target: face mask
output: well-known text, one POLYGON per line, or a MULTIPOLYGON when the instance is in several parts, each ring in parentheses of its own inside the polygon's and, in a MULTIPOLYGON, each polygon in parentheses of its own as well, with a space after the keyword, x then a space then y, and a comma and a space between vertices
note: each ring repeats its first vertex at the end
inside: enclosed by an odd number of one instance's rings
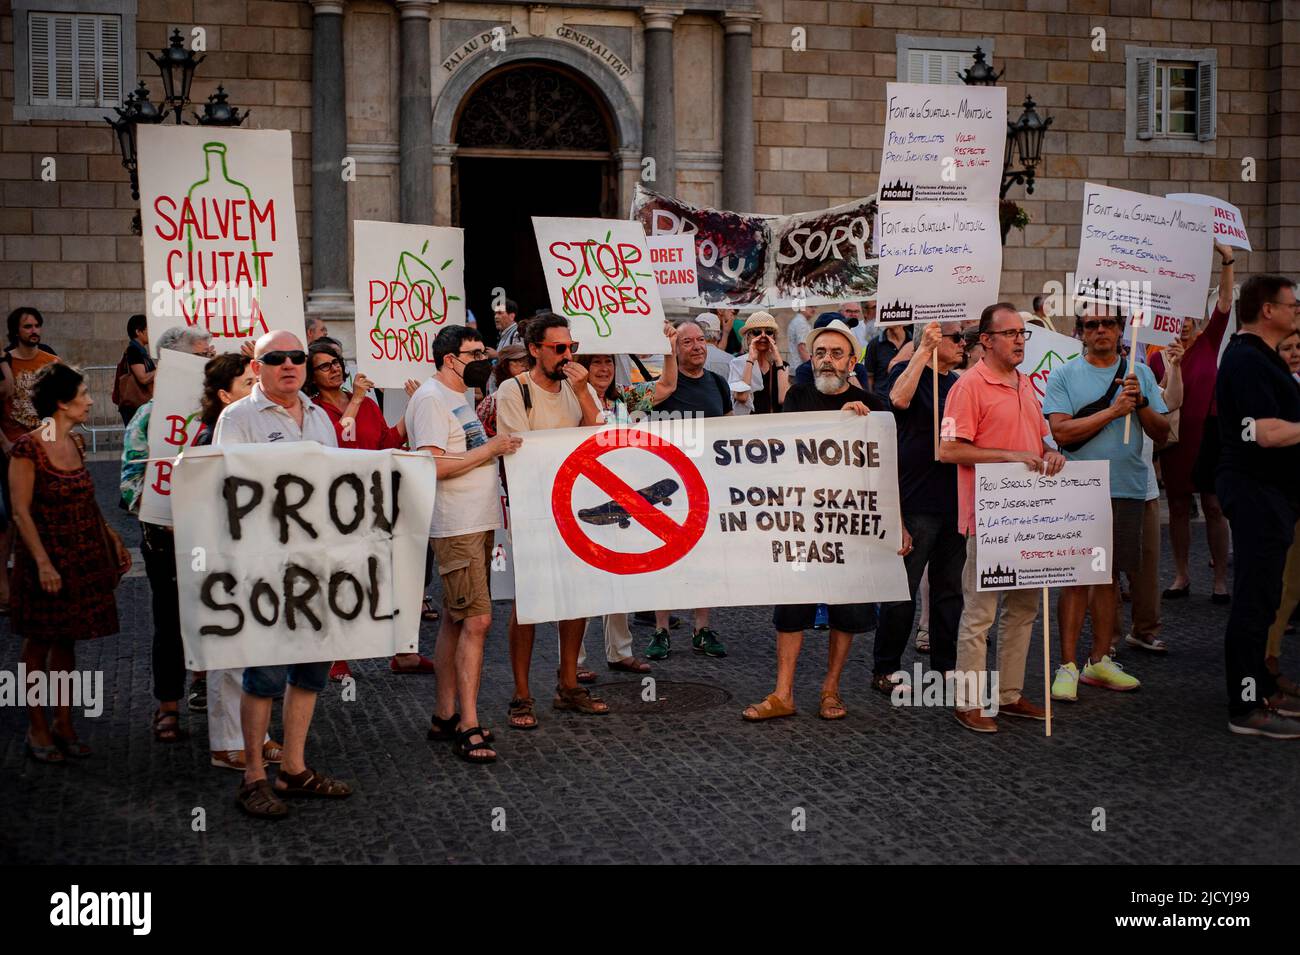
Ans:
POLYGON ((481 389, 485 387, 490 379, 493 363, 491 359, 481 359, 466 363, 463 367, 462 379, 467 387, 481 389))

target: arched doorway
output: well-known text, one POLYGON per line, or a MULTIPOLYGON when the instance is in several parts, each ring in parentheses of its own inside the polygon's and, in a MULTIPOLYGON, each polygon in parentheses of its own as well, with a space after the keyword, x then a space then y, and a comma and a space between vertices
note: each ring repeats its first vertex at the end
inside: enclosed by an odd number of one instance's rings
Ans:
POLYGON ((522 317, 550 304, 531 225, 531 216, 608 217, 617 216, 617 132, 606 102, 579 72, 558 64, 533 59, 506 64, 486 74, 467 92, 455 117, 453 139, 456 144, 452 173, 452 221, 465 230, 466 295, 486 340, 496 339, 491 319, 493 288, 500 287, 518 303, 522 317))

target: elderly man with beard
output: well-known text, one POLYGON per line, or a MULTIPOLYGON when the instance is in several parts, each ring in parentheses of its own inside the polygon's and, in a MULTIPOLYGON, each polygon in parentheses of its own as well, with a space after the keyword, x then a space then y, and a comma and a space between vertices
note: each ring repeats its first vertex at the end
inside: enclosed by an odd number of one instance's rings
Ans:
MULTIPOLYGON (((784 408, 786 412, 841 410, 860 415, 889 410, 888 402, 881 396, 865 392, 850 382, 858 345, 849 327, 838 320, 810 332, 805 342, 813 363, 814 385, 793 385, 787 394, 784 408)), ((803 631, 815 625, 816 604, 779 605, 774 608, 773 622, 777 632, 777 678, 775 690, 759 703, 744 708, 742 718, 754 722, 796 715, 793 687, 796 666, 803 639, 803 631)), ((828 665, 821 692, 819 716, 830 721, 848 716, 839 692, 840 677, 855 634, 876 628, 875 607, 867 602, 829 605, 828 665)), ((905 529, 899 553, 906 556, 912 545, 905 529)))

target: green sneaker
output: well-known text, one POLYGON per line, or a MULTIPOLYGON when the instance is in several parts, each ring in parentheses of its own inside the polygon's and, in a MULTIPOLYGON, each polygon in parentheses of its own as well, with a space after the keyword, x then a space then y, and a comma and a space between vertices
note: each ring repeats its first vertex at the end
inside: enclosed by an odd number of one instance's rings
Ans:
POLYGON ((1140 681, 1125 672, 1122 666, 1106 655, 1096 663, 1089 662, 1083 669, 1080 679, 1083 683, 1094 686, 1098 686, 1117 691, 1131 691, 1140 687, 1140 681))
POLYGON ((691 640, 694 651, 705 653, 708 656, 721 658, 726 656, 726 649, 723 643, 718 638, 717 632, 707 627, 696 630, 691 640))
POLYGON ((1051 689, 1051 698, 1057 700, 1077 701, 1077 687, 1079 675, 1076 665, 1072 662, 1058 667, 1051 689))
POLYGON ((671 646, 669 633, 667 629, 656 629, 653 633, 645 654, 648 659, 655 660, 662 660, 669 655, 671 646))

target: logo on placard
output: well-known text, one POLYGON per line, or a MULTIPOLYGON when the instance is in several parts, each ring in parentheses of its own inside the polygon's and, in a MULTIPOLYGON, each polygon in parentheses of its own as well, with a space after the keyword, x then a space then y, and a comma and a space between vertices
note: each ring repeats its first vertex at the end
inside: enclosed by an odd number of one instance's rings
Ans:
POLYGON ((897 300, 892 304, 881 307, 878 311, 878 320, 882 323, 909 322, 913 321, 913 307, 897 300))
POLYGON ((882 186, 879 191, 879 201, 912 201, 914 196, 914 186, 899 179, 895 183, 882 186))
POLYGON ((1014 587, 1018 581, 1015 568, 1003 568, 999 565, 992 569, 980 571, 980 586, 984 588, 1009 587, 1014 587))

